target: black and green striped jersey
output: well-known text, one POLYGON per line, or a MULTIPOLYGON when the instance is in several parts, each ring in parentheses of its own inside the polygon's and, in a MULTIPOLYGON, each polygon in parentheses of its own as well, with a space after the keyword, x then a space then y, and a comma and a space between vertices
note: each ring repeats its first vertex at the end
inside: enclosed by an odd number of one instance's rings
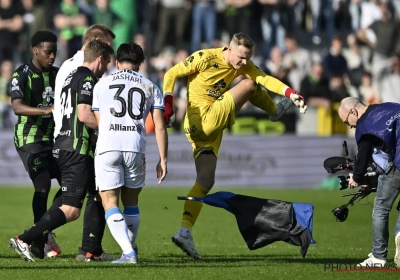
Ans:
MULTIPOLYGON (((55 79, 58 71, 58 67, 51 67, 50 71, 47 73, 42 72, 34 66, 32 62, 21 66, 14 72, 11 80, 10 91, 11 100, 22 99, 24 104, 31 107, 40 107, 51 108, 53 104, 54 98, 55 79)), ((14 130, 14 141, 17 147, 21 147, 26 144, 35 143, 46 141, 53 143, 54 120, 51 113, 50 115, 28 116, 18 116, 18 120, 14 130)))
POLYGON ((78 104, 85 104, 92 105, 93 94, 93 89, 98 80, 89 68, 81 66, 70 73, 66 79, 62 88, 60 99, 61 101, 61 107, 62 125, 60 131, 55 140, 54 149, 60 149, 80 153, 78 154, 93 156, 93 151, 91 147, 91 136, 94 131, 78 119, 78 104))

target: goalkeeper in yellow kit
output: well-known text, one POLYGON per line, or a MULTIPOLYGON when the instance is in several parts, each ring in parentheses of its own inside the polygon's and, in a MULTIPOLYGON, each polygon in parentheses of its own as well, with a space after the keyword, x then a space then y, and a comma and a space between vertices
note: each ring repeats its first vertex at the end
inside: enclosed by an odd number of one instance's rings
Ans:
MULTIPOLYGON (((184 131, 193 148, 196 171, 197 175, 195 183, 189 192, 188 196, 197 197, 204 197, 210 191, 214 184, 218 152, 221 142, 224 129, 235 122, 235 117, 243 105, 248 101, 268 113, 272 121, 276 121, 294 104, 300 109, 300 113, 305 113, 307 107, 302 96, 275 78, 268 75, 255 66, 251 59, 253 52, 254 44, 251 38, 245 34, 239 33, 234 35, 230 43, 229 47, 199 50, 166 72, 164 79, 164 96, 165 109, 164 116, 168 125, 173 114, 173 98, 172 94, 176 79, 188 75, 187 109, 184 124, 184 131), (283 100, 276 104, 260 86, 261 85, 275 93, 285 96, 283 100), (230 85, 234 79, 242 74, 249 78, 242 81, 233 87, 229 89, 230 85)), ((172 237, 172 241, 185 252, 194 259, 201 259, 193 241, 191 230, 202 208, 202 203, 193 201, 185 201, 181 229, 172 237)))

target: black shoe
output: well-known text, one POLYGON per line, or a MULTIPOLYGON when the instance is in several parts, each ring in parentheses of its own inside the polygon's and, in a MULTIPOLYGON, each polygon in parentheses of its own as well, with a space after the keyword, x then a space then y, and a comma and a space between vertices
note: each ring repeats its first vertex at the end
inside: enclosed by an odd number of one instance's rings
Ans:
POLYGON ((44 251, 45 242, 46 244, 48 236, 46 233, 45 236, 40 237, 36 239, 31 243, 31 247, 30 249, 32 254, 38 258, 43 259, 44 259, 45 256, 44 251))

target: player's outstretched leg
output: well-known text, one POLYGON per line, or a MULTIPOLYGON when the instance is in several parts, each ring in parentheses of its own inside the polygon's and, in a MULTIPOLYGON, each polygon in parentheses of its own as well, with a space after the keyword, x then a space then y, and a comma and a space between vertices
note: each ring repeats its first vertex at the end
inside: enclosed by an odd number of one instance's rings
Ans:
POLYGON ((276 104, 271 98, 268 93, 261 88, 258 84, 255 90, 249 100, 253 105, 263 110, 269 114, 269 119, 274 122, 278 121, 294 104, 292 100, 283 96, 280 101, 276 104))

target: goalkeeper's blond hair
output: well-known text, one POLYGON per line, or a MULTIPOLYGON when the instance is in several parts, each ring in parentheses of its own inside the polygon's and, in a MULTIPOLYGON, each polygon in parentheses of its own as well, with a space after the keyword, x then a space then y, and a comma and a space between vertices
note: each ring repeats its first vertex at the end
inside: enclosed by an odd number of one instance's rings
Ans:
POLYGON ((252 39, 247 35, 243 33, 237 33, 233 35, 231 42, 232 43, 238 46, 242 45, 243 46, 249 49, 251 49, 254 47, 254 43, 252 39))

